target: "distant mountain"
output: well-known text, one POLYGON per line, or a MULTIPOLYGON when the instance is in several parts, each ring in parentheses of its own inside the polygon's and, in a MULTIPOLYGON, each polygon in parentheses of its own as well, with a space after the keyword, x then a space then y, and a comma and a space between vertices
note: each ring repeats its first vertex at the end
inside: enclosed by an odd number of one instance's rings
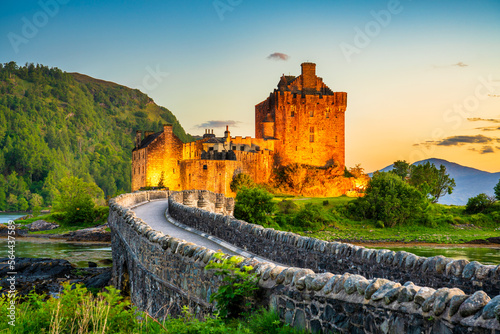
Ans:
MULTIPOLYGON (((414 164, 419 165, 428 162, 433 163, 437 168, 441 165, 445 166, 448 174, 455 179, 456 186, 452 194, 443 196, 439 201, 440 204, 455 205, 465 205, 468 199, 481 193, 485 193, 492 196, 494 194, 493 189, 500 179, 500 172, 492 173, 461 165, 441 159, 432 158, 416 162, 414 164)), ((393 165, 391 165, 379 170, 385 172, 389 171, 393 169, 393 165)), ((373 172, 368 175, 372 176, 373 172)))

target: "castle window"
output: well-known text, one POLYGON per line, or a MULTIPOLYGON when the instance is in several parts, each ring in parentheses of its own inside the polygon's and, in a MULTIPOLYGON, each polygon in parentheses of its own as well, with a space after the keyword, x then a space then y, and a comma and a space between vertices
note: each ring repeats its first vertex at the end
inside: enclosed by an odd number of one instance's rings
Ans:
POLYGON ((236 146, 232 146, 232 150, 234 151, 238 149, 237 148, 236 146))
POLYGON ((209 147, 209 151, 213 151, 214 149, 214 147, 209 147))
POLYGON ((314 112, 312 109, 310 112, 310 117, 313 117, 314 116, 314 112))
POLYGON ((207 168, 207 165, 203 165, 203 169, 206 170, 207 170, 208 166, 207 168))
POLYGON ((294 126, 294 131, 296 131, 296 126, 294 126))
POLYGON ((175 174, 175 167, 173 170, 173 174, 175 174))
POLYGON ((291 112, 291 117, 294 117, 295 116, 295 112, 293 109, 291 112))
POLYGON ((240 150, 243 151, 244 151, 244 146, 241 146, 240 150))
POLYGON ((314 134, 313 134, 311 135, 310 136, 310 142, 314 142, 314 134))
POLYGON ((338 141, 337 139, 338 139, 336 135, 335 138, 335 142, 339 142, 338 141))
POLYGON ((298 151, 298 147, 296 145, 295 150, 296 151, 298 151))
POLYGON ((310 133, 314 133, 314 127, 310 127, 310 133))
POLYGON ((330 112, 328 109, 326 112, 326 118, 329 118, 330 116, 330 112))

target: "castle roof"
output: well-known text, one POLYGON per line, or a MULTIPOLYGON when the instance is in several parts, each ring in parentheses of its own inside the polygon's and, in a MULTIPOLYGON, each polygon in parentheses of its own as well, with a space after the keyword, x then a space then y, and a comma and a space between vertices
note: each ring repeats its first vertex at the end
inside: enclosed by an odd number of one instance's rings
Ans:
POLYGON ((150 144, 164 132, 161 131, 148 136, 142 140, 140 145, 139 147, 134 149, 133 151, 145 148, 150 144))

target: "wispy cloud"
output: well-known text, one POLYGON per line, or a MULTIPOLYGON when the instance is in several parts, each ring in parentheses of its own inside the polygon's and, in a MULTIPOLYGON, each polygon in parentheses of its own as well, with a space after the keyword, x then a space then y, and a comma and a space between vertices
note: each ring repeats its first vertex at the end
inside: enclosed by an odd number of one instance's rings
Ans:
POLYGON ((413 145, 415 146, 422 145, 429 146, 433 145, 440 146, 461 146, 467 144, 487 144, 496 143, 496 142, 500 143, 500 138, 493 137, 489 137, 482 135, 477 135, 473 136, 467 135, 456 135, 458 136, 453 136, 445 138, 441 140, 433 141, 428 141, 418 144, 413 145))
MULTIPOLYGON (((477 152, 481 154, 483 154, 494 153, 495 151, 493 147, 491 146, 483 146, 481 149, 471 148, 469 150, 477 152)), ((497 148, 498 150, 498 147, 497 148)))
POLYGON ((451 65, 454 66, 461 67, 465 67, 469 66, 469 65, 462 62, 458 62, 458 63, 451 65))
POLYGON ((468 121, 480 121, 496 123, 500 123, 500 117, 499 119, 495 119, 491 118, 489 119, 481 118, 475 117, 477 118, 467 118, 468 121))
POLYGON ((219 128, 223 128, 227 126, 225 125, 232 127, 239 127, 237 126, 243 122, 231 120, 211 120, 206 122, 193 126, 193 129, 204 129, 219 128))
POLYGON ((278 60, 287 61, 289 57, 288 55, 283 53, 276 52, 271 54, 267 57, 267 59, 278 60))
POLYGON ((435 69, 443 68, 456 67, 464 68, 462 67, 468 67, 469 65, 461 61, 454 64, 448 65, 433 65, 431 66, 435 69))

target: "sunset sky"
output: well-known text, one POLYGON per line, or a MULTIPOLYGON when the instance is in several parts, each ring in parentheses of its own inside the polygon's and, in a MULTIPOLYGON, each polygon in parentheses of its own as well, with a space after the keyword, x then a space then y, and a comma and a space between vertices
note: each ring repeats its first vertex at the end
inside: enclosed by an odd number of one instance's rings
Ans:
POLYGON ((254 0, 126 1, 26 0, 2 2, 0 6, 0 62, 16 61, 20 65, 30 62, 56 67, 68 72, 77 72, 142 90, 175 114, 187 132, 200 135, 204 128, 213 128, 215 133, 222 136, 225 124, 229 124, 232 135, 254 136, 254 105, 267 98, 282 74, 299 75, 301 62, 310 61, 317 63, 317 73, 333 91, 348 92, 348 105, 346 113, 346 164, 351 167, 359 163, 369 172, 383 168, 399 158, 412 162, 434 157, 493 172, 500 172, 500 0, 477 1, 445 0, 355 1, 314 0, 308 1, 254 0))

